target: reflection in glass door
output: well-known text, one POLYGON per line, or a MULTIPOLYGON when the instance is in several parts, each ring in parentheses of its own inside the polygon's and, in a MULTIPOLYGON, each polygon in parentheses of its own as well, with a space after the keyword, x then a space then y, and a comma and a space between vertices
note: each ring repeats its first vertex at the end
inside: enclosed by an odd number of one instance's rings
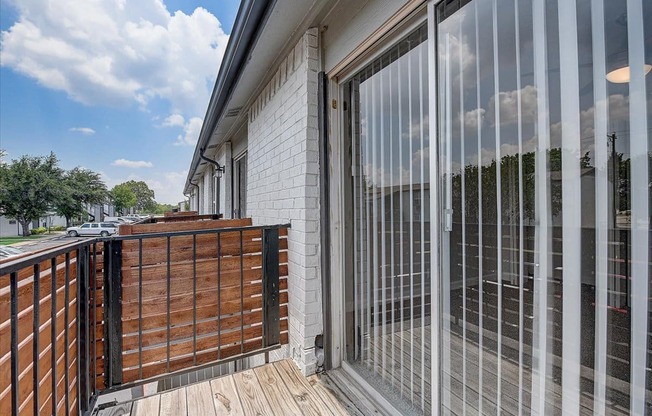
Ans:
POLYGON ((423 25, 353 77, 346 85, 351 117, 349 121, 352 150, 352 208, 354 213, 352 238, 353 258, 352 276, 347 276, 347 315, 350 319, 347 337, 347 362, 388 399, 405 413, 429 413, 431 400, 430 297, 430 202, 429 170, 427 30, 423 25))
POLYGON ((652 79, 652 1, 570 0, 566 1, 476 0, 469 2, 441 2, 437 9, 437 33, 440 179, 442 205, 442 363, 441 394, 443 409, 454 414, 643 414, 652 412, 652 342, 650 309, 650 258, 652 79))

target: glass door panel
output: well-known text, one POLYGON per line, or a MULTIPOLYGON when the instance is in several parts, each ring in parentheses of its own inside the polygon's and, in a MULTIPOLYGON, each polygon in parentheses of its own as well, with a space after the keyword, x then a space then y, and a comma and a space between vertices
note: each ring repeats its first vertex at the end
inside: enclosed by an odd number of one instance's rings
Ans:
POLYGON ((353 257, 353 272, 347 285, 348 315, 352 317, 349 327, 347 362, 389 400, 406 413, 429 413, 431 400, 430 297, 430 212, 428 105, 427 31, 425 25, 402 40, 352 78, 345 87, 351 107, 349 124, 352 149, 352 159, 353 257))
POLYGON ((445 413, 464 414, 644 414, 652 412, 650 262, 652 75, 652 1, 569 0, 564 1, 477 0, 440 3, 437 7, 437 57, 439 156, 442 211, 441 260, 442 313, 441 398, 445 413))

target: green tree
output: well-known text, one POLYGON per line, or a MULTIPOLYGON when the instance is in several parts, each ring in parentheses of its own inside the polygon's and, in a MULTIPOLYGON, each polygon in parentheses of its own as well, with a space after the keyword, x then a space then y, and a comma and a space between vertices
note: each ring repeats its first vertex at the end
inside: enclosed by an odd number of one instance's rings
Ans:
POLYGON ((64 174, 61 186, 62 191, 56 203, 56 210, 58 214, 65 217, 68 225, 70 225, 70 220, 75 217, 78 217, 85 213, 87 204, 102 204, 107 200, 108 192, 105 184, 101 179, 99 174, 90 170, 77 167, 64 174))
POLYGON ((137 200, 136 196, 129 186, 125 183, 124 183, 114 186, 110 192, 110 197, 116 211, 123 215, 124 211, 132 207, 136 204, 137 200))
POLYGON ((17 160, 12 160, 11 164, 0 164, 0 213, 19 222, 24 236, 30 236, 29 222, 45 215, 48 210, 53 208, 61 193, 61 183, 64 171, 58 166, 58 160, 53 152, 48 156, 39 156, 35 157, 26 155, 17 160))
POLYGON ((132 191, 136 198, 136 203, 132 205, 136 210, 138 212, 153 212, 156 208, 155 193, 148 186, 144 181, 137 181, 132 180, 122 183, 125 185, 132 191))
POLYGON ((177 207, 174 205, 157 203, 155 209, 147 212, 148 213, 161 215, 165 213, 165 212, 169 212, 173 210, 173 209, 177 207))

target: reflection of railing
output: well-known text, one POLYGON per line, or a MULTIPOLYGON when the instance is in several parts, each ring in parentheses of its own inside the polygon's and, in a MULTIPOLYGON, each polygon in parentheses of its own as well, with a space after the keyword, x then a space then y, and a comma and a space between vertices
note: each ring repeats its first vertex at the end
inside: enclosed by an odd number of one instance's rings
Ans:
MULTIPOLYGON (((498 253, 498 227, 494 225, 482 225, 482 243, 479 242, 479 229, 477 224, 466 224, 464 231, 466 235, 466 248, 462 250, 462 225, 454 222, 450 238, 450 250, 449 259, 451 274, 450 313, 454 321, 460 324, 465 316, 468 329, 482 324, 485 337, 496 337, 500 324, 503 340, 519 341, 519 328, 523 325, 523 341, 525 345, 533 345, 533 322, 535 255, 535 226, 524 226, 523 257, 523 304, 520 303, 518 226, 504 225, 501 230, 502 240, 502 253, 498 253), (502 322, 498 322, 498 297, 502 303, 502 322), (499 261, 502 267, 502 279, 497 278, 499 261), (466 282, 462 281, 464 267, 466 274, 466 282), (503 284, 501 288, 497 283, 500 279, 503 284), (466 302, 462 302, 466 291, 466 302)), ((630 375, 629 362, 630 314, 628 305, 629 267, 629 230, 610 230, 611 237, 607 267, 609 340, 607 351, 610 368, 610 375, 628 381, 630 375)), ((576 260, 581 262, 581 276, 569 277, 581 279, 581 313, 582 365, 592 369, 594 364, 595 320, 595 294, 596 276, 595 269, 596 237, 594 228, 582 228, 581 235, 583 257, 576 260)), ((562 350, 563 304, 563 241, 562 227, 551 227, 550 253, 546 253, 550 264, 551 274, 548 278, 548 299, 550 326, 550 337, 553 354, 559 356, 562 350)), ((518 352, 504 346, 503 353, 507 355, 518 352)), ((652 347, 647 353, 652 355, 652 347)))
POLYGON ((40 254, 4 264, 0 272, 0 414, 56 413, 65 409, 65 414, 88 410, 97 394, 167 377, 171 375, 268 351, 288 342, 287 303, 287 226, 245 226, 251 219, 161 224, 143 224, 130 228, 132 235, 82 241, 40 254))

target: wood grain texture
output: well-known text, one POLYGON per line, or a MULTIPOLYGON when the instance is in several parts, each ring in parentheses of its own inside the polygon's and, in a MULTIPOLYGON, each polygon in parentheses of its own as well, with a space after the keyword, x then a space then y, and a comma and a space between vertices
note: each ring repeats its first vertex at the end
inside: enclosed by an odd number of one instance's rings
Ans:
POLYGON ((295 364, 289 359, 276 362, 273 365, 276 369, 304 415, 332 415, 334 414, 324 401, 320 397, 317 393, 310 385, 306 379, 299 371, 295 364))
POLYGON ((333 412, 337 414, 363 415, 358 410, 348 399, 344 394, 331 383, 329 377, 315 374, 307 378, 307 380, 320 397, 333 412))
POLYGON ((97 414, 97 416, 129 416, 131 413, 133 405, 133 402, 128 402, 126 403, 121 403, 116 405, 116 406, 100 410, 97 414))
POLYGON ((133 403, 132 416, 156 416, 159 414, 160 404, 160 395, 156 395, 141 399, 133 403))
POLYGON ((253 370, 247 370, 234 374, 233 377, 245 414, 268 416, 266 415, 273 416, 274 414, 271 409, 268 401, 263 390, 258 382, 253 370))
POLYGON ((187 410, 186 387, 164 392, 166 393, 161 394, 160 405, 160 416, 187 416, 187 410))
POLYGON ((280 375, 272 365, 266 365, 253 369, 253 370, 264 393, 270 405, 272 410, 276 415, 287 414, 300 414, 302 413, 295 401, 293 396, 287 388, 280 375))
POLYGON ((208 382, 201 382, 203 383, 193 384, 186 387, 186 393, 188 409, 192 409, 193 410, 189 413, 193 415, 212 416, 216 416, 215 404, 212 398, 212 393, 210 385, 208 382))
POLYGON ((211 389, 213 394, 213 398, 216 409, 218 415, 233 416, 244 416, 245 414, 232 376, 218 378, 210 381, 211 389))

